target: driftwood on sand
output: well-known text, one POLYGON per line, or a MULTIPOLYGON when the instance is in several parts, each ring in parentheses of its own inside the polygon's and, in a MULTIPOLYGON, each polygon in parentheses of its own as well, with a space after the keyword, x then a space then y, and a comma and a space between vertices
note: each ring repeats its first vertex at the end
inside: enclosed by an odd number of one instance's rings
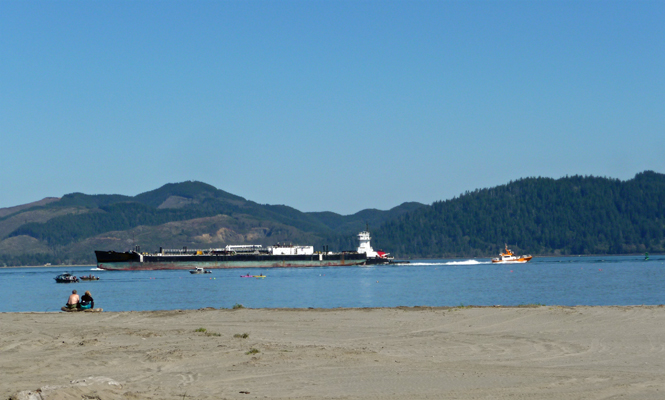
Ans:
POLYGON ((102 308, 86 309, 73 308, 69 308, 65 306, 64 306, 60 309, 64 312, 102 312, 103 310, 102 308))

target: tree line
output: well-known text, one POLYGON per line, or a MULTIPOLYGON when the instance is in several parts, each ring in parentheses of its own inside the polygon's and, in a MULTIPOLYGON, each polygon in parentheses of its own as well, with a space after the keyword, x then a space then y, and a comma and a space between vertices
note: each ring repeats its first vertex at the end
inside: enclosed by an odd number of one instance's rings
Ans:
POLYGON ((588 176, 575 176, 558 179, 544 178, 525 178, 494 188, 475 190, 449 200, 437 202, 385 223, 373 234, 381 246, 402 257, 479 257, 495 255, 508 243, 515 251, 543 255, 621 254, 665 251, 665 175, 646 170, 628 181, 588 176))
POLYGON ((81 213, 55 217, 44 223, 27 223, 14 230, 8 237, 26 235, 40 240, 53 250, 48 254, 0 255, 0 265, 31 265, 47 263, 90 262, 81 255, 68 253, 70 247, 79 241, 110 231, 125 231, 141 225, 150 226, 217 215, 249 215, 256 223, 271 222, 294 228, 309 238, 317 249, 328 245, 330 250, 354 250, 357 246, 357 233, 367 223, 371 225, 373 247, 403 258, 476 257, 494 256, 507 244, 516 252, 537 255, 573 255, 654 253, 665 252, 665 175, 646 170, 628 181, 590 176, 572 176, 559 179, 543 178, 525 178, 499 186, 467 192, 452 199, 436 202, 429 206, 407 202, 389 211, 365 210, 351 216, 342 216, 332 213, 303 213, 286 206, 261 205, 236 197, 229 199, 225 192, 215 197, 201 190, 209 188, 198 183, 185 185, 186 192, 175 184, 131 198, 114 195, 91 196, 80 194, 66 195, 61 203, 52 203, 46 207, 81 206, 81 213), (155 205, 175 192, 182 196, 198 191, 197 201, 188 207, 159 209, 155 205))

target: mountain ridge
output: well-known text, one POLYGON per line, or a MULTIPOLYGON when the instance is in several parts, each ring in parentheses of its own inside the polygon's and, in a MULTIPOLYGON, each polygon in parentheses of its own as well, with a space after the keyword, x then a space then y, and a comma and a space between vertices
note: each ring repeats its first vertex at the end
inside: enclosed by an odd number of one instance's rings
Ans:
POLYGON ((495 187, 467 192, 459 197, 438 202, 385 223, 374 235, 385 246, 402 255, 424 257, 478 257, 499 252, 507 242, 518 253, 527 252, 544 255, 629 254, 649 252, 656 253, 665 251, 665 175, 650 171, 645 171, 624 182, 617 179, 578 175, 559 179, 545 178, 525 178, 495 187))
MULTIPOLYGON (((98 194, 90 195, 78 192, 64 195, 59 199, 42 204, 37 202, 15 208, 16 212, 0 220, 0 264, 33 264, 49 258, 45 253, 38 260, 30 248, 48 249, 52 256, 68 263, 94 263, 94 249, 107 249, 124 251, 140 243, 144 249, 154 249, 160 246, 222 246, 228 244, 241 244, 251 241, 261 244, 272 244, 276 241, 292 242, 297 240, 318 246, 328 244, 333 248, 351 243, 351 237, 368 224, 377 226, 387 220, 424 205, 417 203, 406 203, 386 211, 366 210, 346 216, 330 212, 305 213, 285 205, 259 204, 198 181, 171 183, 135 196, 98 194), (340 241, 338 235, 349 236, 340 241), (22 249, 20 243, 26 244, 22 249)), ((356 249, 353 245, 344 250, 356 249)))
POLYGON ((495 256, 507 242, 516 252, 540 255, 665 253, 665 175, 651 171, 644 171, 625 181, 612 178, 576 175, 559 178, 527 177, 493 187, 468 191, 452 198, 425 205, 414 202, 405 202, 389 210, 366 209, 350 215, 341 215, 330 211, 302 212, 286 205, 259 204, 201 182, 191 181, 164 185, 136 196, 68 194, 57 200, 50 199, 0 210, 0 265, 21 265, 46 263, 94 263, 93 251, 98 249, 124 251, 138 244, 145 250, 153 250, 161 246, 199 248, 222 247, 227 244, 255 243, 269 245, 279 241, 321 246, 326 245, 332 250, 354 250, 357 245, 357 233, 371 226, 373 246, 404 258, 471 258, 495 256))

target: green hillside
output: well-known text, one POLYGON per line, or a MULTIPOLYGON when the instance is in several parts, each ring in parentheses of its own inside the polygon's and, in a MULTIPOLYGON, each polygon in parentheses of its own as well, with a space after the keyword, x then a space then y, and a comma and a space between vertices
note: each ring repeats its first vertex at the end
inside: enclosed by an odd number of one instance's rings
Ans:
POLYGON ((0 210, 0 265, 22 265, 76 263, 94 263, 94 249, 125 251, 139 244, 145 250, 154 250, 161 246, 199 248, 223 247, 228 244, 256 243, 266 245, 282 242, 329 246, 330 250, 351 250, 357 247, 356 234, 370 225, 374 247, 404 258, 471 257, 494 257, 507 242, 515 252, 537 255, 627 254, 665 252, 665 175, 647 170, 626 181, 588 176, 575 176, 558 179, 542 178, 526 178, 495 187, 467 192, 455 198, 425 206, 419 203, 406 203, 387 211, 369 209, 345 216, 330 212, 303 213, 289 206, 258 204, 201 182, 172 183, 136 196, 73 194, 0 210))
POLYGON ((255 243, 269 245, 278 241, 311 244, 316 246, 329 245, 331 250, 356 248, 355 235, 368 224, 375 226, 422 206, 418 203, 406 203, 389 211, 367 210, 348 216, 328 212, 318 213, 304 213, 285 205, 262 205, 223 191, 205 183, 190 181, 165 185, 157 189, 134 196, 74 193, 55 199, 2 210, 0 221, 0 265, 29 265, 49 263, 93 263, 95 249, 125 251, 137 244, 148 250, 154 250, 161 246, 200 248, 219 247, 228 244, 255 243))
POLYGON ((454 199, 438 202, 385 223, 374 235, 384 248, 402 256, 425 257, 471 257, 496 255, 506 242, 518 253, 527 252, 536 255, 621 254, 665 251, 665 175, 649 171, 635 175, 634 179, 626 181, 605 178, 576 176, 558 179, 540 178, 526 178, 500 186, 468 192, 454 199))

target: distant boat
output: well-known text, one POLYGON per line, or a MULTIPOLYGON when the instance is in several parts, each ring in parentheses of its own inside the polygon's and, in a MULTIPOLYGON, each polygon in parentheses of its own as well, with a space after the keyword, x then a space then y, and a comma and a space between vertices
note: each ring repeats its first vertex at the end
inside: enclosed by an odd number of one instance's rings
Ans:
POLYGON ((91 274, 87 276, 81 276, 77 277, 81 280, 90 281, 96 280, 99 280, 100 278, 91 274))
POLYGON ((192 274, 208 274, 212 272, 201 267, 196 267, 196 269, 188 271, 192 274))
POLYGON ((645 254, 644 262, 645 261, 649 260, 649 255, 647 251, 645 254))
POLYGON ((68 273, 64 273, 59 275, 54 278, 57 284, 58 283, 74 283, 79 282, 79 279, 75 276, 68 273))
POLYGON ((492 259, 492 263, 526 263, 532 259, 532 255, 527 255, 517 256, 508 248, 506 243, 504 253, 500 253, 499 257, 492 259))

